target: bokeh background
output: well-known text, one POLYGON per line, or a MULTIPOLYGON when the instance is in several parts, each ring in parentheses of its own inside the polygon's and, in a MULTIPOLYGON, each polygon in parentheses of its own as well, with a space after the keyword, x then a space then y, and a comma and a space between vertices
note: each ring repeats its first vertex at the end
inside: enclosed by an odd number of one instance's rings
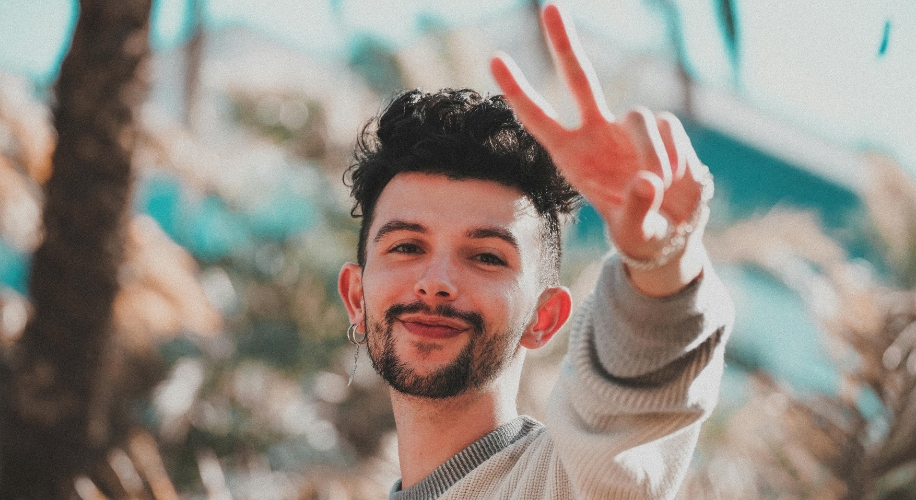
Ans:
MULTIPOLYGON (((398 476, 396 442, 387 390, 363 357, 348 387, 354 352, 344 336, 348 321, 335 291, 339 266, 355 257, 356 229, 342 177, 360 128, 400 88, 469 87, 496 94, 487 63, 496 49, 508 52, 569 124, 577 119, 539 29, 537 0, 443 2, 348 0, 158 0, 119 10, 94 0, 0 0, 0 392, 0 491, 30 498, 95 498, 382 499, 398 476), (130 88, 99 102, 125 103, 131 140, 117 141, 129 155, 129 176, 117 189, 105 187, 106 175, 66 169, 66 110, 87 100, 65 91, 67 80, 90 82, 110 77, 130 88), (104 202, 81 194, 116 190, 125 201, 110 232, 83 230, 55 253, 55 273, 31 273, 49 257, 38 249, 68 231, 49 228, 47 214, 57 209, 55 224, 80 229, 104 202), (46 328, 57 310, 101 318, 98 327, 46 328), (103 297, 92 269, 111 269, 107 307, 83 305, 88 298, 103 297), (43 298, 34 292, 59 277, 80 292, 43 298), (106 58, 105 43, 141 62, 135 73, 106 58), (76 361, 63 368, 41 349, 63 343, 76 361), (107 11, 103 26, 77 30, 79 15, 107 11), (46 464, 52 488, 30 486, 42 474, 20 464, 46 464), (67 398, 67 379, 87 381, 75 403, 67 398), (100 237, 118 251, 80 254, 100 237)), ((638 105, 676 112, 717 181, 707 246, 737 305, 737 316, 719 408, 705 427, 681 498, 915 499, 916 484, 916 6, 910 0, 810 2, 726 0, 565 0, 614 113, 638 105)), ((601 259, 610 249, 597 215, 586 205, 566 231, 563 279, 579 301, 591 288, 601 259)), ((518 402, 523 412, 540 417, 566 345, 562 336, 529 356, 518 402)), ((95 155, 100 166, 114 156, 95 155)))

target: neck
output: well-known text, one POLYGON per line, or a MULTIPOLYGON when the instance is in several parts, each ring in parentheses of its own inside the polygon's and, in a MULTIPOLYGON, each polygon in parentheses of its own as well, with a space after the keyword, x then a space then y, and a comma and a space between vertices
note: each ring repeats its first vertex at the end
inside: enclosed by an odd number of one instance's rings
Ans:
POLYGON ((471 444, 517 416, 515 403, 518 387, 518 377, 511 368, 484 390, 465 393, 448 399, 429 399, 410 396, 391 390, 394 415, 397 427, 399 459, 402 477, 402 488, 411 487, 430 474, 434 469, 471 444))

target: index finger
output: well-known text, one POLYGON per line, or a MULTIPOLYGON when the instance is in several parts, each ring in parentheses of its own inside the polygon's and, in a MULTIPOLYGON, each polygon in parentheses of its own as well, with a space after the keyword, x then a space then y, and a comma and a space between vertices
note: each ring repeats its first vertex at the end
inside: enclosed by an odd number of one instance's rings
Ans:
POLYGON ((497 54, 491 62, 491 71, 497 83, 503 91, 505 97, 526 129, 542 144, 547 147, 549 143, 558 138, 566 131, 555 118, 556 114, 552 108, 533 88, 526 80, 517 66, 509 57, 503 54, 497 54))

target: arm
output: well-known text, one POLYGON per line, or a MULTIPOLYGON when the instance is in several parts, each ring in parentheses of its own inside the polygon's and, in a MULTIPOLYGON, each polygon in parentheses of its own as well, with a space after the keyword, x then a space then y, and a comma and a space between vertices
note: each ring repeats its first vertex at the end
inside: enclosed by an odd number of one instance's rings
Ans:
POLYGON ((674 295, 663 298, 648 297, 634 287, 617 258, 610 258, 605 264, 594 293, 581 305, 573 320, 569 350, 561 368, 560 377, 549 402, 545 422, 573 488, 584 498, 672 498, 687 470, 702 422, 709 416, 716 402, 723 368, 724 345, 734 313, 726 291, 710 266, 695 280, 674 295))
MULTIPOLYGON (((624 265, 614 257, 606 262, 594 294, 580 307, 572 324, 571 345, 546 415, 546 426, 574 490, 583 498, 672 498, 687 469, 701 425, 716 403, 723 366, 723 346, 734 316, 729 296, 709 265, 701 240, 705 217, 701 217, 684 245, 663 264, 650 270, 624 265)), ((619 252, 637 261, 653 261, 670 242, 672 228, 691 223, 694 212, 702 208, 705 167, 700 163, 679 121, 672 114, 654 114, 639 108, 616 120, 607 109, 589 62, 582 54, 572 28, 554 5, 544 9, 544 25, 581 115, 582 124, 570 130, 562 126, 508 58, 496 57, 491 65, 495 77, 523 124, 546 149, 566 178, 601 215, 619 252)))

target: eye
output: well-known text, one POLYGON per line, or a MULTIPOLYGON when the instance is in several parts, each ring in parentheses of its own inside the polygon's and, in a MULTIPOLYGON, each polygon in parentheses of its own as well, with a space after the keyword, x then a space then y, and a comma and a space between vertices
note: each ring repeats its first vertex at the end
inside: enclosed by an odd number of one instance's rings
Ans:
POLYGON ((395 246, 389 250, 389 253, 412 254, 416 254, 421 253, 421 249, 418 245, 410 243, 402 243, 395 246))
POLYGON ((482 263, 487 265, 498 266, 506 266, 507 264, 504 260, 491 253, 480 253, 482 254, 477 254, 474 258, 482 263))

